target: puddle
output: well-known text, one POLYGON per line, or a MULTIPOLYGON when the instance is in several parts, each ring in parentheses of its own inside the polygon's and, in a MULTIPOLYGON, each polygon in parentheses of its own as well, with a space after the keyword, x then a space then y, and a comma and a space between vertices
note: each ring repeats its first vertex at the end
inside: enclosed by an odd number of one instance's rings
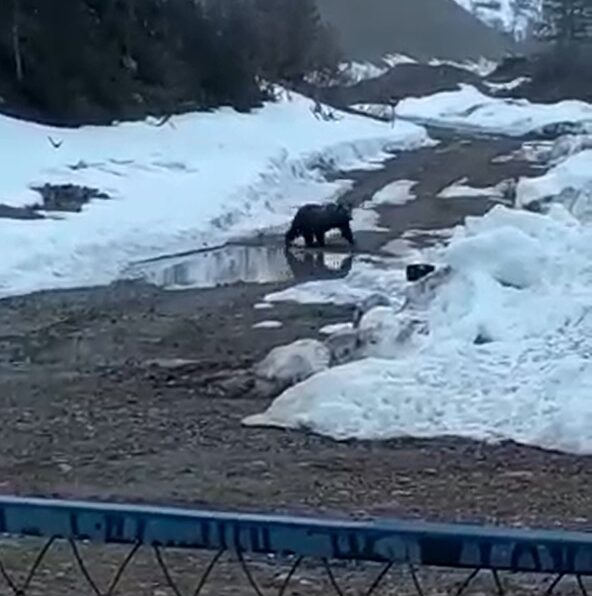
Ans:
POLYGON ((353 264, 353 255, 349 254, 325 252, 318 250, 307 250, 294 247, 289 251, 277 246, 226 245, 221 247, 175 257, 169 257, 153 261, 133 264, 124 271, 123 277, 127 279, 140 279, 168 290, 189 289, 202 289, 239 283, 256 283, 260 284, 293 280, 303 280, 341 278, 348 274, 353 264))

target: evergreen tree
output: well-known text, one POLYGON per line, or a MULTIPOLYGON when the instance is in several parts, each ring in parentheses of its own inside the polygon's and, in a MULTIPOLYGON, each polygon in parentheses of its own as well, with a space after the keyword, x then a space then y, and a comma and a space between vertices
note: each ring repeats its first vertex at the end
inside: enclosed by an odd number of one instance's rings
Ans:
POLYGON ((320 19, 314 0, 0 0, 0 95, 4 100, 1 110, 59 124, 89 123, 216 106, 224 104, 247 109, 259 104, 264 94, 259 86, 262 80, 296 85, 311 70, 336 67, 338 59, 334 41, 320 19))
POLYGON ((570 45, 576 42, 584 41, 592 39, 592 0, 543 0, 543 16, 541 25, 538 32, 540 38, 563 45, 570 45))

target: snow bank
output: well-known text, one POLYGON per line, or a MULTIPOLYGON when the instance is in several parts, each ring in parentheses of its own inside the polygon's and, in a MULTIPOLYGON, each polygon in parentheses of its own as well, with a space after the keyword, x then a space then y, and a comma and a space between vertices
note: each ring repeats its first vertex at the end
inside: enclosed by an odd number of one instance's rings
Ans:
POLYGON ((366 158, 386 157, 383 150, 415 148, 425 143, 428 135, 421 127, 401 122, 392 127, 361 117, 341 113, 339 120, 327 122, 315 118, 311 111, 314 102, 294 94, 291 99, 268 105, 252 114, 242 114, 229 109, 173 117, 161 128, 152 121, 120 124, 116 126, 59 130, 0 116, 0 150, 3 156, 3 175, 0 184, 0 203, 22 206, 39 199, 29 186, 46 183, 71 183, 96 187, 110 194, 113 200, 92 202, 79 214, 62 214, 59 219, 35 221, 0 220, 4 256, 0 265, 0 296, 47 288, 109 283, 129 260, 150 258, 162 253, 193 249, 258 229, 286 225, 295 208, 305 202, 331 199, 341 188, 340 182, 327 183, 321 168, 351 168, 362 164, 366 158), (60 149, 54 149, 47 138, 62 142, 60 149))
MULTIPOLYGON (((290 428, 304 427, 337 439, 386 439, 402 436, 428 437, 454 435, 492 441, 510 439, 529 444, 581 453, 592 453, 592 270, 592 230, 569 214, 562 206, 553 205, 548 216, 497 206, 482 218, 467 218, 466 226, 457 228, 449 246, 440 250, 433 261, 452 269, 418 299, 408 301, 395 318, 389 314, 385 341, 397 336, 400 348, 390 340, 370 357, 327 370, 286 391, 264 413, 245 419, 246 424, 280 426, 290 428)), ((383 278, 385 272, 376 266, 365 271, 368 285, 383 278)), ((377 283, 395 298, 404 294, 401 285, 377 283)))
POLYGON ((465 184, 465 180, 461 180, 441 190, 437 196, 440 198, 479 198, 493 200, 502 200, 504 197, 504 191, 508 186, 508 182, 503 182, 495 186, 478 188, 465 184))
POLYGON ((586 103, 574 100, 564 101, 554 104, 534 104, 522 99, 518 100, 488 97, 472 86, 462 84, 459 90, 443 92, 421 98, 408 98, 401 101, 396 108, 396 115, 419 122, 462 129, 505 134, 511 136, 521 136, 545 126, 566 122, 575 123, 590 123, 592 119, 592 106, 586 103))
POLYGON ((571 155, 553 167, 542 176, 531 178, 520 178, 516 190, 516 205, 521 208, 530 207, 536 204, 541 204, 553 202, 562 204, 572 213, 581 219, 588 218, 592 215, 592 149, 587 149, 571 155))

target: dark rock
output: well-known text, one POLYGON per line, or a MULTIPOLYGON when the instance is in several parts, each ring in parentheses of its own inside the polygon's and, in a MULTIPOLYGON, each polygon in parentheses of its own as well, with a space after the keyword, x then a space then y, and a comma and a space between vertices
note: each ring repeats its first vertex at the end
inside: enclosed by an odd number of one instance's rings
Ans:
POLYGON ((411 264, 406 267, 406 277, 407 281, 412 282, 418 281, 424 277, 435 271, 435 266, 428 264, 411 264))
POLYGON ((581 123, 576 123, 567 121, 550 124, 543 126, 536 130, 534 134, 543 139, 548 140, 554 140, 565 135, 574 135, 586 133, 588 127, 581 123))
POLYGON ((0 204, 0 218, 6 219, 29 220, 33 220, 44 219, 44 216, 40 214, 30 207, 15 207, 3 204, 0 204))
POLYGON ((70 184, 54 185, 48 183, 41 187, 33 187, 42 197, 42 204, 33 205, 32 209, 37 210, 71 212, 80 212, 83 205, 94 199, 110 199, 109 195, 94 188, 92 188, 70 184))

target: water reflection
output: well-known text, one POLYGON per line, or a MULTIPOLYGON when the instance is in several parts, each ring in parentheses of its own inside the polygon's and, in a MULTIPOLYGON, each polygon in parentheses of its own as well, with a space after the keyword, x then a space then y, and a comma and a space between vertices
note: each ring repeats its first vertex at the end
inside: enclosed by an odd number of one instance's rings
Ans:
POLYGON ((345 277, 351 269, 353 262, 353 255, 294 248, 288 250, 281 246, 226 245, 222 247, 187 255, 131 265, 124 273, 124 277, 141 279, 167 289, 207 288, 238 283, 267 283, 294 280, 324 279, 345 277))

